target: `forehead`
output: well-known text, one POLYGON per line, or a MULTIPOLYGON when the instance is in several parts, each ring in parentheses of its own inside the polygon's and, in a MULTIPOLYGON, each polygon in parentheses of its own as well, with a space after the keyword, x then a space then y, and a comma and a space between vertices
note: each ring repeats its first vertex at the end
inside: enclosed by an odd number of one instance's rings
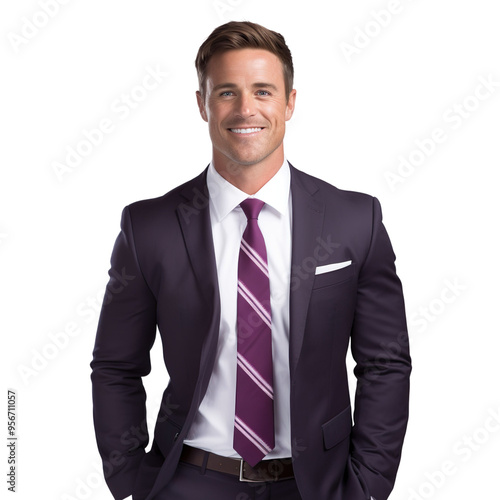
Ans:
POLYGON ((282 63, 276 55, 264 49, 258 49, 247 48, 220 52, 213 55, 208 64, 206 74, 208 88, 225 82, 230 83, 247 83, 253 81, 261 81, 269 80, 278 85, 284 86, 284 79, 282 63))

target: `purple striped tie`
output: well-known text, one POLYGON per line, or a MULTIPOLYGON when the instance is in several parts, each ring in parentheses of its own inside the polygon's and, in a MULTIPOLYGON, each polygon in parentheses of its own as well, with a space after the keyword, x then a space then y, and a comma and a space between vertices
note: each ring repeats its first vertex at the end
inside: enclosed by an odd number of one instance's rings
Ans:
POLYGON ((240 204, 247 218, 247 225, 243 235, 240 248, 238 268, 237 329, 237 370, 234 448, 252 467, 275 447, 274 433, 273 382, 272 359, 270 289, 265 241, 256 220, 265 202, 248 198, 240 204))

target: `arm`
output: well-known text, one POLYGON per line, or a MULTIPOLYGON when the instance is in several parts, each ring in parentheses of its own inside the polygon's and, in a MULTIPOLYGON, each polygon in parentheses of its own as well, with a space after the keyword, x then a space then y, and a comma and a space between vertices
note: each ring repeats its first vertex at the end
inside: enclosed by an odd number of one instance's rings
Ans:
POLYGON ((402 288, 394 266, 395 257, 388 235, 382 223, 381 209, 378 200, 373 198, 373 220, 371 242, 366 258, 361 267, 359 276, 357 304, 351 339, 351 349, 356 365, 354 371, 357 381, 354 416, 354 425, 351 437, 351 455, 352 463, 361 480, 366 483, 367 490, 379 500, 386 500, 393 487, 401 455, 402 446, 408 420, 409 382, 411 363, 402 288))
POLYGON ((141 378, 149 373, 151 368, 149 352, 154 342, 156 331, 156 301, 142 274, 136 252, 131 219, 128 206, 122 212, 121 231, 117 238, 112 254, 108 282, 99 321, 91 365, 92 371, 91 377, 93 390, 94 422, 98 448, 103 461, 104 475, 109 488, 116 500, 131 495, 137 471, 149 439, 146 424, 145 392, 141 378))

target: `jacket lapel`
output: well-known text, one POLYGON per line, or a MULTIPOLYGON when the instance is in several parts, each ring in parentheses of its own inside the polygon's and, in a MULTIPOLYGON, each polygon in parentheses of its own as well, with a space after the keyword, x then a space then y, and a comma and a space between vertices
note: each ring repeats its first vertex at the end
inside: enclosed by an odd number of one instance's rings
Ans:
POLYGON ((196 411, 206 391, 214 363, 217 346, 220 322, 220 298, 209 208, 209 198, 206 180, 207 168, 191 182, 187 183, 181 193, 186 201, 179 204, 177 208, 177 212, 186 248, 197 283, 206 301, 206 307, 212 311, 211 321, 209 325, 202 325, 207 331, 202 348, 199 379, 197 384, 192 407, 187 419, 193 418, 196 411))
POLYGON ((206 180, 207 168, 200 175, 185 185, 181 192, 186 201, 178 205, 177 212, 187 252, 199 286, 207 300, 212 301, 218 297, 218 285, 216 265, 210 218, 209 203, 209 195, 206 180))
MULTIPOLYGON (((199 377, 188 416, 169 456, 165 461, 154 485, 147 497, 148 500, 161 490, 174 472, 182 447, 182 443, 191 424, 207 388, 216 355, 220 318, 220 299, 209 209, 209 200, 206 182, 207 168, 203 173, 192 181, 186 184, 182 192, 185 201, 178 205, 177 212, 186 247, 195 276, 209 307, 213 308, 213 316, 203 345, 199 377)), ((315 271, 314 256, 322 230, 324 213, 324 204, 312 197, 318 190, 317 186, 310 178, 290 165, 291 174, 292 208, 292 256, 290 302, 290 372, 292 378, 299 358, 304 336, 305 324, 315 271)))
MULTIPOLYGON (((306 320, 316 267, 315 254, 319 245, 318 240, 322 233, 324 214, 324 203, 315 197, 319 187, 311 178, 295 168, 290 163, 291 175, 292 207, 292 252, 290 298, 290 371, 292 378, 300 355, 304 336, 306 320)), ((188 255, 199 286, 207 302, 214 311, 213 321, 205 342, 202 360, 208 361, 202 369, 212 366, 217 343, 220 317, 220 301, 216 265, 210 220, 208 188, 206 182, 207 168, 191 182, 187 183, 182 192, 185 202, 180 203, 177 209, 179 221, 183 234, 188 255), (205 349, 209 345, 211 349, 205 349)), ((210 369, 202 378, 202 385, 198 387, 203 397, 210 374, 210 369)))
POLYGON ((324 214, 324 203, 316 199, 313 195, 318 191, 318 187, 311 178, 305 175, 290 164, 291 174, 292 208, 292 255, 290 293, 290 371, 292 379, 298 362, 305 332, 305 325, 315 272, 316 263, 315 256, 319 244, 318 239, 322 233, 324 214))

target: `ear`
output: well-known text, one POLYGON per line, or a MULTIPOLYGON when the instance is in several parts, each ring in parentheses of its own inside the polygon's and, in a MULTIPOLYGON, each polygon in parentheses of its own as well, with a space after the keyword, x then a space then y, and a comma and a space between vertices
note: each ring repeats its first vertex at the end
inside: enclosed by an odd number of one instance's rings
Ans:
POLYGON ((295 107, 296 93, 296 89, 292 89, 289 96, 288 102, 286 106, 285 115, 285 119, 286 121, 290 120, 293 114, 295 107))
POLYGON ((204 100, 200 92, 201 91, 196 91, 197 103, 198 103, 199 111, 201 116, 204 121, 208 122, 208 119, 204 100))

